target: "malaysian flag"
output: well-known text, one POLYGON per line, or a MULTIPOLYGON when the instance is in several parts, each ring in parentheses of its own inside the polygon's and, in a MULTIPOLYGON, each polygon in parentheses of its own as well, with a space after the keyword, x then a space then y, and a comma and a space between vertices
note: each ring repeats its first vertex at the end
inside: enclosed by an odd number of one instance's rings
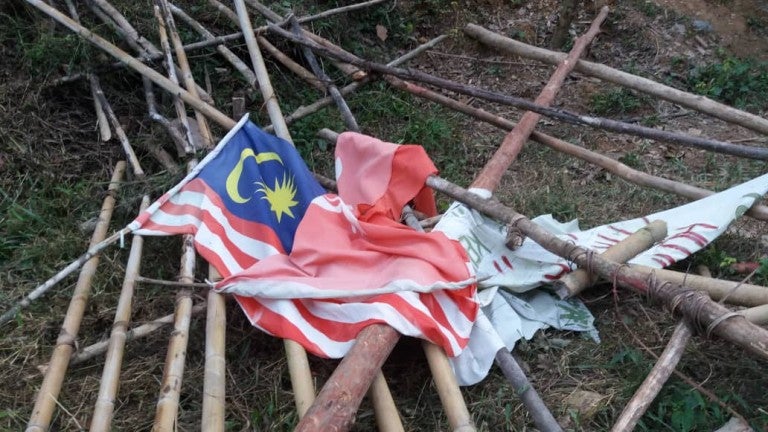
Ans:
POLYGON ((181 183, 163 196, 129 226, 141 235, 194 234, 196 248, 225 278, 216 288, 234 294, 252 324, 268 333, 297 341, 315 355, 337 358, 345 355, 364 326, 384 322, 403 334, 427 339, 443 347, 451 355, 457 355, 466 345, 477 311, 474 278, 466 253, 459 243, 438 232, 420 234, 398 223, 402 207, 411 201, 423 212, 436 213, 431 191, 424 187, 425 178, 437 171, 421 147, 389 144, 360 134, 345 133, 338 139, 336 164, 339 195, 324 194, 291 144, 267 134, 243 119, 181 183))

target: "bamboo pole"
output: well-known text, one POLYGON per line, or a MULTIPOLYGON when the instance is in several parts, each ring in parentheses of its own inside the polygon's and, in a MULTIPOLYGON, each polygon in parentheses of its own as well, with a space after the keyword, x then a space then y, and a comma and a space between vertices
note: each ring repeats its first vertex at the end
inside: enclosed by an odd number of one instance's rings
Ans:
MULTIPOLYGON (((499 147, 492 157, 484 166, 472 186, 492 191, 497 188, 505 171, 516 158, 541 117, 540 114, 527 111, 522 116, 517 125, 507 134, 499 147)), ((576 63, 600 30, 600 26, 607 16, 609 9, 605 5, 594 20, 585 34, 576 39, 572 48, 568 54, 558 65, 556 70, 551 76, 534 103, 540 106, 548 107, 553 103, 568 74, 572 71, 576 63)))
POLYGON ((368 394, 371 399, 376 419, 376 423, 379 431, 386 432, 404 432, 404 428, 400 416, 389 388, 383 374, 380 369, 375 377, 368 394))
MULTIPOLYGON (((160 393, 158 398, 155 418, 152 430, 156 432, 167 432, 174 431, 177 418, 180 394, 185 366, 186 355, 193 302, 191 296, 192 292, 188 289, 182 289, 177 293, 174 317, 174 328, 169 341, 160 393)), ((188 234, 183 236, 182 252, 179 281, 186 283, 194 282, 196 254, 194 246, 194 235, 188 234)), ((192 170, 198 161, 194 159, 188 163, 188 172, 192 170)))
POLYGON ((749 321, 758 325, 765 325, 768 321, 768 304, 763 305, 739 311, 738 313, 742 315, 749 321))
MULTIPOLYGON (((531 135, 532 139, 557 151, 573 156, 600 167, 632 183, 645 187, 649 187, 693 199, 701 199, 716 192, 683 183, 655 176, 633 169, 614 159, 600 154, 540 132, 534 131, 531 135)), ((505 130, 511 130, 516 124, 509 120, 488 112, 480 108, 476 108, 420 86, 394 77, 385 77, 388 83, 397 88, 422 98, 435 102, 476 118, 505 130)), ((756 219, 768 221, 768 206, 757 204, 748 210, 746 214, 756 219)))
MULTIPOLYGON (((768 135, 768 120, 717 102, 700 95, 696 95, 676 89, 636 75, 617 70, 601 64, 580 60, 575 67, 577 72, 648 94, 744 127, 768 135)), ((532 46, 497 34, 475 24, 468 24, 464 30, 466 34, 484 44, 500 50, 506 53, 536 60, 549 64, 556 64, 564 58, 564 54, 532 46)))
MULTIPOLYGON (((160 329, 174 322, 174 314, 170 314, 130 329, 126 334, 126 342, 150 336, 160 329)), ((71 358, 70 363, 73 366, 88 361, 105 353, 108 347, 109 341, 101 341, 83 348, 71 358)), ((191 312, 192 316, 196 316, 207 309, 207 304, 204 302, 193 307, 191 312)), ((48 365, 41 365, 40 369, 47 371, 48 365)))
MULTIPOLYGON (((179 157, 183 157, 186 153, 186 149, 191 149, 191 145, 187 142, 186 133, 183 133, 176 127, 166 117, 159 113, 155 100, 155 96, 153 88, 153 84, 147 77, 142 77, 142 79, 149 118, 158 123, 166 130, 174 144, 179 157)), ((167 160, 159 160, 166 168, 170 172, 174 174, 178 173, 179 169, 169 154, 167 160)), ((179 126, 183 129, 183 124, 179 126)))
MULTIPOLYGON (((119 380, 126 339, 126 333, 130 323, 133 298, 136 277, 140 270, 143 241, 143 236, 133 236, 129 257, 126 266, 124 281, 116 309, 114 322, 111 333, 99 390, 89 430, 98 431, 104 431, 110 429, 116 397, 119 386, 119 380)), ((149 205, 149 196, 144 196, 141 203, 139 213, 143 212, 149 205)))
MULTIPOLYGON (((167 0, 155 0, 156 4, 160 7, 168 34, 173 45, 177 60, 182 73, 182 79, 184 83, 184 87, 195 97, 201 97, 197 90, 198 87, 192 74, 190 66, 175 24, 175 21, 169 7, 167 0)), ((214 141, 205 116, 199 110, 195 110, 195 117, 197 121, 199 131, 203 141, 203 147, 207 149, 212 147, 214 141)))
MULTIPOLYGON (((667 226, 664 221, 658 220, 652 222, 606 250, 601 254, 603 258, 620 263, 625 263, 663 239, 667 236, 667 226)), ((586 269, 581 268, 565 275, 558 280, 553 282, 556 294, 561 298, 570 297, 576 295, 596 282, 597 278, 586 269)))
MULTIPOLYGON (((173 56, 168 36, 166 22, 160 7, 158 4, 153 4, 153 12, 158 25, 158 34, 161 46, 164 56, 164 62, 168 77, 174 84, 179 85, 179 81, 175 68, 170 66, 173 64, 173 56)), ((174 107, 181 131, 185 139, 182 143, 183 147, 180 152, 180 158, 184 154, 192 154, 197 146, 196 141, 191 128, 184 103, 178 95, 172 94, 172 102, 174 107)), ((144 77, 145 82, 148 79, 144 77)))
POLYGON ((97 83, 96 92, 96 96, 99 100, 121 144, 135 176, 140 179, 144 179, 146 175, 141 167, 137 157, 132 147, 128 138, 112 108, 105 96, 100 86, 98 86, 98 80, 94 75, 93 79, 97 83))
POLYGON ((235 0, 234 2, 239 24, 244 34, 244 36, 253 68, 259 80, 260 89, 271 121, 275 130, 276 135, 292 143, 292 141, 275 93, 273 89, 267 73, 263 57, 256 41, 246 7, 242 0, 235 0))
MULTIPOLYGON (((50 366, 47 370, 37 396, 27 428, 27 432, 48 431, 69 363, 70 358, 75 346, 80 326, 90 294, 92 279, 95 274, 99 260, 97 256, 85 262, 81 271, 50 360, 50 366)), ((98 222, 91 239, 90 247, 94 248, 103 241, 106 235, 114 208, 115 202, 115 194, 124 175, 126 164, 121 161, 116 164, 109 186, 109 192, 103 202, 98 222)))
POLYGON ((26 2, 71 30, 84 39, 118 59, 137 72, 148 78, 159 86, 172 94, 176 94, 183 100, 226 129, 231 129, 237 123, 198 97, 196 97, 167 78, 145 65, 140 61, 126 53, 114 45, 62 14, 57 10, 47 5, 41 0, 26 0, 26 2))
POLYGON ((476 429, 459 387, 455 374, 451 368, 444 350, 440 347, 427 341, 423 341, 422 346, 430 368, 438 393, 442 405, 449 424, 453 432, 474 432, 476 429))
MULTIPOLYGON (((243 77, 251 87, 257 88, 257 79, 253 72, 239 57, 223 44, 219 44, 214 47, 243 77)), ((201 24, 181 9, 173 4, 169 3, 171 12, 193 29, 205 40, 212 40, 216 37, 201 24)))
POLYGON ((332 49, 310 40, 302 40, 277 26, 271 25, 269 30, 296 43, 308 46, 316 52, 328 57, 338 59, 360 67, 365 70, 422 82, 455 92, 530 111, 567 123, 587 126, 608 131, 696 148, 747 158, 762 160, 768 160, 768 148, 753 147, 725 142, 708 138, 698 137, 678 132, 666 131, 605 118, 582 115, 563 110, 544 107, 521 98, 501 94, 434 76, 417 70, 394 68, 382 64, 364 60, 344 51, 332 49))
POLYGON ((746 321, 738 314, 733 314, 726 308, 711 301, 707 295, 698 291, 670 283, 661 283, 657 280, 648 280, 647 274, 630 266, 609 261, 583 248, 557 238, 524 216, 497 202, 485 200, 439 177, 433 176, 427 178, 426 185, 470 206, 487 215, 517 229, 550 252, 572 262, 581 267, 588 267, 604 278, 647 295, 652 299, 658 300, 674 311, 706 329, 708 334, 714 334, 764 359, 768 359, 768 331, 746 321))
MULTIPOLYGON (((208 432, 223 432, 225 428, 226 387, 225 383, 226 375, 226 360, 225 356, 226 340, 226 306, 224 296, 209 288, 207 299, 208 307, 206 321, 205 364, 203 387, 203 396, 201 430, 208 432)), ((220 280, 221 277, 212 266, 209 266, 209 280, 214 281, 220 280)))

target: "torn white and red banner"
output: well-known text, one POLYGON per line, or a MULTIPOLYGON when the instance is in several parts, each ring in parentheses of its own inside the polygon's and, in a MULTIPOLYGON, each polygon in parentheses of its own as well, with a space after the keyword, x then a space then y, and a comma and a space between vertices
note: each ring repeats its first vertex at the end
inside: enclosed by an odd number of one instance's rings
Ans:
MULTIPOLYGON (((537 330, 548 327, 592 333, 596 337, 592 316, 582 303, 576 299, 560 300, 544 289, 533 289, 557 279, 573 269, 569 262, 547 251, 527 238, 519 249, 512 251, 505 246, 506 228, 457 202, 447 211, 436 228, 462 243, 469 255, 476 272, 481 290, 477 296, 482 305, 468 348, 458 358, 450 359, 461 384, 477 383, 487 375, 497 350, 505 347, 511 350, 520 338, 530 339, 537 330)), ((581 232, 576 220, 562 224, 549 215, 540 216, 532 220, 563 240, 601 252, 656 219, 667 222, 668 237, 628 262, 656 268, 666 267, 687 257, 704 247, 724 232, 731 223, 743 214, 768 191, 768 174, 697 201, 678 207, 639 218, 604 225, 581 232)), ((479 196, 490 196, 489 191, 474 190, 479 196)))

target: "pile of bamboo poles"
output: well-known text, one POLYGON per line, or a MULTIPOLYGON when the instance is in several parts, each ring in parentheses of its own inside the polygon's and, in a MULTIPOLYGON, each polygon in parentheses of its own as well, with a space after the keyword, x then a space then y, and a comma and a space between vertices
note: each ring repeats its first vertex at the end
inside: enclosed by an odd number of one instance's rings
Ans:
MULTIPOLYGON (((163 126, 181 156, 190 157, 187 168, 195 166, 194 151, 211 147, 214 139, 209 120, 229 130, 236 122, 215 107, 209 91, 194 81, 186 51, 210 45, 237 70, 247 85, 260 90, 275 134, 291 143, 289 123, 331 104, 337 105, 349 130, 360 129, 344 98, 378 73, 392 86, 446 106, 509 131, 498 150, 471 185, 491 191, 498 186, 502 176, 529 139, 597 165, 629 181, 694 199, 710 195, 711 191, 636 171, 610 158, 533 130, 541 116, 581 125, 760 160, 768 160, 768 150, 572 113, 550 107, 569 73, 575 71, 631 88, 763 133, 768 133, 768 120, 654 82, 579 59, 608 13, 605 7, 568 55, 560 55, 509 40, 470 23, 464 31, 471 37, 504 51, 559 65, 535 102, 499 94, 397 66, 443 40, 438 38, 385 65, 364 60, 303 29, 300 24, 355 9, 371 7, 385 0, 374 0, 301 18, 280 16, 254 0, 234 0, 234 10, 216 0, 207 2, 240 29, 236 34, 217 36, 169 0, 154 0, 160 49, 140 34, 117 9, 104 0, 89 3, 94 16, 117 32, 135 53, 134 57, 83 26, 74 3, 67 0, 69 16, 40 0, 26 0, 30 4, 142 75, 149 118, 163 126), (262 54, 262 48, 310 85, 331 95, 284 117, 262 54), (417 81, 448 90, 527 110, 518 124, 405 80, 417 81), (266 38, 266 31, 300 45, 311 72, 277 49, 266 38), (332 59, 336 67, 358 81, 338 89, 314 57, 317 53, 332 59), (176 119, 165 118, 155 103, 155 85, 170 93, 176 119), (175 19, 180 19, 203 38, 195 47, 182 45, 175 19), (243 38, 249 59, 240 59, 225 43, 243 38), (252 12, 263 15, 270 25, 253 29, 252 12), (163 73, 146 65, 148 59, 162 59, 163 73), (187 117, 187 105, 194 111, 194 118, 187 117)), ((28 431, 48 431, 68 366, 106 354, 98 398, 91 419, 91 430, 109 430, 114 412, 120 372, 126 344, 169 324, 173 326, 157 400, 154 431, 173 430, 177 420, 191 316, 206 310, 205 367, 201 425, 205 431, 224 430, 226 358, 224 354, 226 321, 224 297, 209 289, 205 303, 194 305, 192 295, 195 253, 191 238, 184 238, 174 314, 130 329, 132 298, 139 276, 143 242, 139 236, 133 241, 109 341, 75 350, 78 331, 84 315, 99 251, 125 234, 125 229, 105 239, 115 197, 107 196, 88 253, 38 288, 0 318, 1 325, 79 266, 83 267, 43 381, 28 426, 28 431)), ((594 272, 575 274, 557 284, 561 296, 572 296, 601 277, 643 292, 652 292, 663 302, 679 301, 680 284, 699 291, 692 293, 699 305, 695 311, 683 302, 678 309, 690 323, 712 327, 714 333, 761 357, 768 358, 768 331, 746 321, 725 319, 733 312, 709 299, 727 298, 730 303, 752 307, 740 313, 753 323, 767 323, 768 287, 727 282, 705 277, 695 278, 668 271, 654 271, 652 275, 668 284, 650 287, 648 269, 620 264, 659 240, 661 227, 653 225, 635 235, 617 250, 595 257, 556 238, 502 204, 484 200, 438 177, 429 177, 428 186, 506 223, 552 252, 594 272)), ((400 336, 388 326, 372 325, 360 333, 358 341, 317 395, 306 352, 298 343, 284 341, 300 430, 347 430, 352 424, 361 400, 367 392, 372 399, 379 429, 390 431, 404 430, 381 368, 400 336)), ((451 428, 456 431, 475 431, 475 425, 442 349, 426 342, 423 347, 451 428)), ((106 141, 116 135, 136 178, 146 176, 97 76, 88 76, 101 138, 106 141)), ((653 376, 618 421, 615 430, 631 428, 658 391, 691 334, 689 325, 681 323, 658 375, 653 376)), ((561 429, 508 351, 501 350, 496 361, 524 401, 540 431, 561 429)), ((169 171, 179 170, 174 158, 160 148, 145 148, 169 171)), ((125 170, 125 163, 116 165, 109 189, 116 189, 125 170)), ((768 208, 756 204, 747 215, 768 221, 768 208)), ((416 230, 422 227, 406 208, 406 222, 416 230)), ((219 278, 211 268, 209 280, 219 278)), ((332 131, 324 135, 334 140, 332 131)))

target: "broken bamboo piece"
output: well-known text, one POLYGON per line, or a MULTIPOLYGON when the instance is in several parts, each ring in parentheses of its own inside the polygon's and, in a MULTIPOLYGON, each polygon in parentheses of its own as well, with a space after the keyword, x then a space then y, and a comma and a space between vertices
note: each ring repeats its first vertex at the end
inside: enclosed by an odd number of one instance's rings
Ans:
MULTIPOLYGON (((639 76, 628 73, 600 64, 579 60, 576 66, 576 71, 618 85, 645 93, 744 127, 768 135, 768 120, 757 116, 714 101, 703 96, 682 91, 639 76)), ((500 35, 474 24, 469 24, 463 29, 466 34, 484 44, 500 50, 506 53, 540 61, 549 64, 557 64, 564 58, 564 54, 533 46, 500 35)))
MULTIPOLYGON (((207 299, 208 306, 206 319, 205 338, 205 363, 204 370, 201 430, 208 432, 223 432, 225 428, 226 384, 226 358, 225 354, 226 344, 226 304, 224 296, 211 288, 208 292, 207 299)), ((209 265, 209 280, 214 282, 222 278, 215 269, 209 265)))
POLYGON ((710 300, 706 294, 683 286, 648 279, 647 274, 632 267, 606 260, 586 249, 559 239, 524 216, 498 202, 485 200, 446 180, 435 176, 427 177, 426 185, 451 197, 501 222, 517 229, 548 251, 582 267, 588 267, 605 279, 614 280, 621 285, 647 295, 653 300, 658 300, 673 311, 682 315, 696 324, 706 329, 708 334, 714 334, 765 360, 768 360, 768 331, 748 322, 741 316, 710 300))
POLYGON ((473 86, 459 83, 416 70, 389 67, 382 64, 361 59, 345 51, 331 49, 312 40, 302 40, 279 27, 271 25, 269 30, 296 43, 306 45, 322 55, 344 61, 366 70, 422 82, 455 92, 530 111, 567 123, 587 126, 612 132, 640 137, 673 144, 697 148, 740 157, 762 160, 768 160, 768 148, 754 147, 734 144, 713 139, 694 136, 678 132, 673 132, 636 125, 605 118, 582 115, 563 110, 544 107, 521 98, 500 94, 473 86))
MULTIPOLYGON (((171 138, 173 142, 179 157, 183 157, 186 153, 186 149, 191 149, 191 145, 187 142, 186 133, 182 134, 182 131, 171 123, 166 117, 159 113, 156 103, 153 87, 153 83, 147 77, 142 77, 142 79, 147 107, 148 115, 150 119, 158 123, 164 128, 171 138)), ((156 157, 161 163, 170 173, 175 174, 179 173, 179 168, 169 154, 168 157, 156 157)), ((152 147, 160 149, 160 146, 154 146, 152 147)), ((182 129, 184 125, 179 125, 182 129)))
MULTIPOLYGON (((108 342, 107 352, 98 394, 91 421, 90 430, 99 431, 109 430, 113 416, 116 397, 119 386, 120 371, 126 343, 126 333, 130 323, 136 276, 139 274, 144 240, 142 236, 133 236, 122 287, 116 308, 114 321, 108 342)), ((139 215, 149 206, 149 196, 144 196, 140 206, 139 215)))
MULTIPOLYGON (((716 192, 683 183, 651 175, 634 169, 614 159, 535 130, 530 136, 533 140, 562 153, 573 156, 600 167, 615 175, 635 184, 660 190, 693 199, 701 199, 716 192)), ((417 96, 445 106, 506 130, 511 130, 517 124, 480 108, 473 107, 441 94, 412 83, 392 76, 384 77, 392 86, 417 96)), ((759 204, 752 206, 745 215, 761 220, 768 221, 768 206, 759 204)))
MULTIPOLYGON (((616 244, 610 247, 601 254, 603 258, 620 263, 625 263, 663 239, 667 236, 667 226, 664 221, 656 220, 635 232, 616 244)), ((552 283, 556 293, 561 299, 576 295, 596 282, 597 278, 586 269, 580 268, 565 275, 552 283)))
MULTIPOLYGON (((50 425, 72 353, 74 352, 79 330, 91 291, 91 285, 100 259, 96 256, 89 260, 84 264, 73 293, 47 369, 41 386, 37 394, 36 399, 26 431, 31 432, 40 432, 47 431, 50 425)), ((115 166, 108 189, 108 193, 103 202, 99 216, 99 220, 91 238, 90 247, 94 248, 103 241, 108 230, 116 199, 115 195, 124 176, 126 166, 125 162, 120 161, 115 166)))
POLYGON ((94 76, 92 79, 96 82, 97 86, 95 88, 96 92, 95 95, 100 101, 102 107, 114 129, 132 169, 135 176, 140 179, 144 179, 146 175, 143 170, 125 132, 111 106, 105 96, 99 84, 98 86, 98 79, 94 76))
MULTIPOLYGON (((472 186, 492 191, 497 188, 504 173, 520 152, 541 117, 541 114, 526 111, 517 124, 504 138, 501 144, 492 157, 484 166, 472 186)), ((576 39, 572 48, 566 57, 561 61, 536 99, 534 103, 540 106, 547 107, 551 105, 569 73, 573 70, 576 63, 600 30, 600 26, 607 16, 609 8, 605 5, 593 21, 586 33, 576 39)))
MULTIPOLYGON (((182 73, 182 78, 185 88, 195 97, 200 98, 200 93, 197 91, 198 87, 192 74, 190 66, 179 35, 167 0, 155 0, 156 4, 160 7, 167 31, 174 49, 178 63, 182 73)), ((195 109, 195 115, 203 147, 207 149, 212 148, 214 141, 206 117, 199 111, 195 109)), ((194 143, 190 142, 194 146, 194 143)))
POLYGON ((316 76, 282 52, 265 38, 262 36, 257 36, 257 42, 262 47, 276 60, 311 86, 316 89, 324 93, 326 90, 325 86, 316 76))

